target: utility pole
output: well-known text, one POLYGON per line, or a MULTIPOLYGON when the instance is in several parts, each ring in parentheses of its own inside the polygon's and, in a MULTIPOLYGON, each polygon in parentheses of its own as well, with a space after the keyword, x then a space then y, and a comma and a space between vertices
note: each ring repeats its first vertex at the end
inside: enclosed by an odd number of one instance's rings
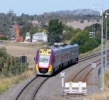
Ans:
POLYGON ((101 91, 104 91, 104 71, 103 58, 103 4, 102 4, 101 17, 102 15, 101 26, 101 91))
POLYGON ((107 26, 107 17, 109 14, 108 12, 107 14, 107 10, 105 14, 106 24, 106 39, 105 52, 105 67, 107 70, 107 35, 108 31, 107 26))
POLYGON ((95 37, 95 23, 94 25, 94 39, 95 37))

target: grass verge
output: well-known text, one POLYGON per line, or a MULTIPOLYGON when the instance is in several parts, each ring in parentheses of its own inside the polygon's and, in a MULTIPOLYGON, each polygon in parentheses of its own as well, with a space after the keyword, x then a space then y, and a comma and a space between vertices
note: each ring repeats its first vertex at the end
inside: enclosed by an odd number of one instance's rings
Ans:
POLYGON ((84 97, 84 99, 82 100, 109 100, 109 71, 108 69, 105 73, 104 80, 105 86, 105 90, 101 92, 97 93, 95 93, 91 95, 84 97))
POLYGON ((97 53, 95 52, 100 52, 100 48, 101 50, 100 46, 98 47, 93 50, 86 52, 88 53, 81 54, 79 55, 79 59, 83 58, 92 54, 97 53))
POLYGON ((0 77, 0 94, 4 92, 12 86, 12 85, 17 84, 22 82, 26 79, 33 75, 34 73, 34 72, 30 70, 28 71, 27 71, 20 75, 18 75, 11 77, 0 77))

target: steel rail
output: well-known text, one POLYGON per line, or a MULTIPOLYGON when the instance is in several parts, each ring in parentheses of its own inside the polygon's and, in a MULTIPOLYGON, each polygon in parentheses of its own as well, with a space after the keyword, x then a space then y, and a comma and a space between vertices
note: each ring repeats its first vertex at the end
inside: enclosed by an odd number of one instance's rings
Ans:
MULTIPOLYGON (((31 84, 32 84, 32 83, 35 79, 39 78, 39 76, 35 76, 37 77, 34 77, 31 81, 27 83, 17 96, 15 100, 19 100, 20 97, 27 87, 31 84)), ((36 95, 37 95, 37 94, 39 90, 42 86, 49 78, 48 77, 43 81, 42 81, 38 87, 37 89, 36 87, 36 90, 31 98, 33 98, 30 100, 34 100, 36 95)))
POLYGON ((28 86, 30 84, 37 78, 37 76, 35 77, 25 85, 21 91, 20 91, 15 99, 15 100, 19 100, 18 99, 23 92, 28 86))
POLYGON ((36 90, 32 98, 32 100, 35 100, 35 98, 38 92, 42 86, 49 78, 46 78, 40 85, 36 90))
MULTIPOLYGON (((80 70, 73 78, 72 80, 73 82, 75 78, 83 71, 90 66, 92 65, 90 64, 80 70)), ((93 62, 96 63, 98 61, 100 60, 98 60, 93 62)))

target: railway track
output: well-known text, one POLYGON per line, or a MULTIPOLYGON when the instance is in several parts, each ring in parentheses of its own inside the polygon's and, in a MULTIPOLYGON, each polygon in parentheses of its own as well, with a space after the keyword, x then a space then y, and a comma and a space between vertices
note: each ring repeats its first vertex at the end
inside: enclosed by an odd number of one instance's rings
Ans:
MULTIPOLYGON (((15 100, 34 100, 36 95, 37 95, 38 92, 41 87, 49 78, 47 77, 41 77, 37 76, 33 78, 21 91, 17 96, 15 100), (30 90, 31 93, 29 93, 30 90), (25 97, 26 94, 26 99, 25 97)), ((100 53, 96 53, 96 54, 91 55, 81 59, 78 61, 80 62, 90 59, 96 57, 100 55, 100 53)), ((90 64, 88 65, 81 70, 74 76, 72 81, 78 81, 76 79, 80 73, 81 73, 87 68, 92 65, 90 64)), ((85 76, 83 80, 83 81, 87 81, 86 80, 88 76, 91 72, 93 69, 90 69, 86 75, 85 76)), ((96 64, 98 65, 101 63, 96 64)), ((98 61, 100 61, 99 59, 98 61)), ((96 60, 95 62, 97 62, 96 60)))
MULTIPOLYGON (((79 74, 83 73, 84 70, 89 69, 91 69, 89 71, 85 71, 86 75, 84 76, 84 80, 81 81, 86 82, 86 80, 89 74, 94 70, 91 66, 92 66, 92 62, 91 64, 88 65, 83 68, 77 73, 76 74, 73 78, 72 81, 75 81, 76 79, 79 75, 79 74)), ((93 58, 100 55, 100 53, 97 53, 97 54, 93 56, 92 54, 90 58, 90 56, 82 59, 83 60, 79 60, 79 62, 80 62, 93 58), (87 58, 88 58, 89 59, 87 59, 87 58)), ((96 63, 97 68, 101 63, 99 58, 98 60, 94 61, 93 63, 96 63)), ((102 59, 105 61, 105 58, 102 59)), ((108 55, 108 57, 109 57, 109 56, 108 55)))
MULTIPOLYGON (((83 68, 77 73, 76 74, 73 78, 72 81, 79 81, 75 79, 82 73, 85 71, 85 72, 86 75, 84 75, 85 79, 84 80, 80 80, 84 82, 85 82, 86 78, 93 69, 92 67, 91 69, 91 64, 88 65, 83 68), (89 71, 87 72, 84 70, 86 70, 89 69, 89 71)), ((97 63, 97 67, 100 63, 97 62, 100 62, 100 58, 99 60, 93 62, 93 63, 97 63)))
MULTIPOLYGON (((83 81, 85 82, 87 77, 88 77, 88 76, 93 70, 92 66, 91 68, 92 64, 93 63, 90 64, 86 66, 82 69, 74 76, 73 81, 75 80, 75 79, 81 72, 90 67, 91 69, 90 70, 85 77, 83 81)), ((100 51, 99 53, 96 53, 88 56, 79 60, 79 62, 81 62, 92 58, 96 57, 100 55, 100 51)), ((101 64, 100 59, 98 60, 93 62, 94 64, 95 62, 97 67, 101 64)), ((105 62, 105 58, 103 58, 104 63, 105 62)), ((109 53, 108 54, 107 58, 108 56, 109 58, 109 53)), ((107 51, 109 52, 109 50, 107 51)), ((104 54, 105 54, 105 53, 104 52, 104 54)))
MULTIPOLYGON (((101 84, 100 80, 98 81, 97 82, 98 78, 95 82, 94 79, 95 78, 91 76, 93 80, 91 80, 90 79, 90 75, 92 75, 91 72, 93 72, 95 69, 92 68, 92 63, 96 63, 96 70, 98 68, 99 69, 100 68, 101 60, 102 59, 99 59, 95 61, 90 64, 89 64, 83 68, 78 72, 75 74, 72 80, 74 82, 79 82, 80 81, 85 82, 89 85, 91 86, 92 84, 94 88, 94 86, 96 86, 100 88, 101 86, 100 82, 101 84), (89 79, 90 81, 88 82, 89 79)), ((105 61, 105 56, 103 59, 104 63, 105 61)), ((86 61, 87 59, 85 57, 86 61)), ((83 62, 84 60, 85 59, 82 60, 83 62)), ((108 57, 109 59, 109 54, 108 57)), ((94 91, 93 89, 92 92, 94 91)), ((97 55, 99 55, 98 53, 97 55)), ((94 57, 96 57, 95 55, 94 57)), ((81 60, 79 61, 81 62, 81 60)), ((93 59, 93 56, 92 57, 93 59)), ((89 57, 88 56, 88 58, 89 58, 89 57)))
MULTIPOLYGON (((100 88, 101 86, 101 85, 100 82, 101 84, 100 80, 98 81, 94 81, 93 77, 94 79, 94 77, 91 76, 92 78, 92 80, 90 79, 91 71, 92 73, 95 69, 92 68, 92 63, 96 63, 96 67, 99 68, 101 67, 99 66, 101 63, 101 59, 97 59, 99 60, 94 61, 86 66, 80 70, 78 70, 80 71, 76 73, 73 77, 72 82, 79 82, 80 81, 85 82, 89 85, 87 86, 91 85, 90 86, 92 85, 93 87, 96 86, 100 88), (89 80, 90 80, 90 82, 86 81, 89 80)), ((95 57, 100 56, 100 53, 96 53, 96 54, 88 56, 79 60, 79 62, 82 62, 95 57)), ((80 97, 83 95, 73 95, 74 98, 80 96, 80 97)), ((105 61, 105 56, 103 59, 104 63, 105 61)), ((94 90, 95 89, 91 90, 93 93, 94 90)), ((109 57, 109 52, 108 54, 108 59, 109 57)))
POLYGON ((100 56, 100 52, 96 53, 95 53, 83 58, 79 59, 79 62, 81 62, 95 57, 100 56))
POLYGON ((47 77, 39 86, 36 90, 32 98, 32 100, 35 100, 35 97, 37 94, 42 85, 49 79, 47 77))
MULTIPOLYGON (((101 52, 97 52, 99 53, 95 53, 88 56, 80 59, 79 62, 80 62, 93 58, 101 55, 101 52)), ((107 52, 108 54, 107 54, 109 58, 109 49, 107 52)), ((102 53, 105 54, 105 51, 102 53)))
POLYGON ((28 85, 36 79, 36 77, 34 77, 31 81, 27 83, 21 91, 20 91, 15 100, 18 100, 21 95, 23 92, 28 86, 28 85))
POLYGON ((34 100, 35 97, 41 87, 48 79, 48 77, 41 77, 37 76, 35 77, 22 89, 15 99, 16 100, 34 100))

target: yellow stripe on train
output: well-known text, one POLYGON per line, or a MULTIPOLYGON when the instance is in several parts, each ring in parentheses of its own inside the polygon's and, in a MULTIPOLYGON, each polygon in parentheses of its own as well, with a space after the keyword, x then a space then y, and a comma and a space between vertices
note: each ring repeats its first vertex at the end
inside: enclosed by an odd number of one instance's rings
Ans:
POLYGON ((36 71, 40 70, 38 69, 38 65, 36 63, 36 71))
POLYGON ((49 70, 47 71, 51 72, 53 68, 50 64, 49 70))

